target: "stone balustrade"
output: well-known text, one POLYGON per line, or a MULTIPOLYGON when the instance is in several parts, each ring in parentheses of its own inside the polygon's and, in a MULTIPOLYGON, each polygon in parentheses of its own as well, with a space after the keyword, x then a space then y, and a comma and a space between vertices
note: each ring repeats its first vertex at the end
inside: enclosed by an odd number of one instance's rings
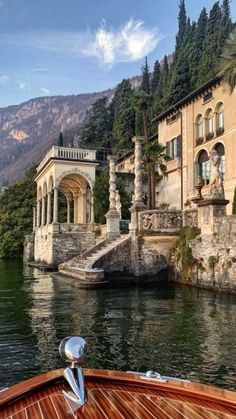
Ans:
POLYGON ((37 168, 37 173, 41 172, 40 171, 44 166, 51 158, 75 160, 84 160, 95 161, 96 159, 96 151, 94 150, 85 149, 73 148, 65 147, 53 146, 48 152, 37 168))
POLYGON ((139 230, 149 232, 160 232, 175 233, 181 228, 182 224, 182 211, 176 210, 146 210, 139 213, 139 230))

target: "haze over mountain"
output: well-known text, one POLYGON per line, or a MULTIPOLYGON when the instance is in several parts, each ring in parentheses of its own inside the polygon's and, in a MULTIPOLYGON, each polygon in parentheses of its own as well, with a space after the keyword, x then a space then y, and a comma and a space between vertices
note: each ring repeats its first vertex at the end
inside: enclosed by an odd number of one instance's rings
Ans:
POLYGON ((0 186, 8 185, 23 176, 27 169, 29 169, 33 164, 38 163, 48 148, 57 143, 60 131, 62 131, 67 144, 71 144, 80 127, 85 119, 86 113, 90 106, 98 99, 105 96, 109 97, 114 93, 112 89, 103 92, 77 95, 46 97, 42 97, 33 99, 21 104, 0 109, 0 186))

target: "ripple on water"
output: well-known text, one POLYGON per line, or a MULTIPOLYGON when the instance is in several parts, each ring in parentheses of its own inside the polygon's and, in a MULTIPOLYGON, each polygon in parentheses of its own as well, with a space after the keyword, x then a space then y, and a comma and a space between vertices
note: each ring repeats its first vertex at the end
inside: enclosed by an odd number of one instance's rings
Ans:
POLYGON ((235 376, 236 368, 236 332, 235 328, 236 312, 235 308, 236 296, 215 293, 210 291, 183 287, 176 285, 160 285, 150 288, 125 288, 97 290, 82 290, 74 288, 64 282, 53 280, 50 276, 35 269, 27 268, 23 271, 20 263, 9 264, 0 262, 0 356, 1 360, 0 371, 0 386, 6 386, 44 371, 62 366, 58 351, 58 345, 61 339, 68 335, 81 334, 89 343, 89 352, 86 365, 91 367, 140 371, 152 368, 168 375, 184 377, 229 388, 236 388, 235 376))

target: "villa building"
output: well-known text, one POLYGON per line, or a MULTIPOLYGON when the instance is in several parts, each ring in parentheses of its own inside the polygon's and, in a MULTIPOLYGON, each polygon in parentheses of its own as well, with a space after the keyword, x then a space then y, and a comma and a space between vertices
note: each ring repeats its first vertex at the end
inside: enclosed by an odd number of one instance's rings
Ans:
MULTIPOLYGON (((236 155, 236 91, 230 95, 228 87, 220 77, 216 77, 200 87, 156 117, 153 122, 157 124, 158 138, 159 142, 166 145, 168 154, 172 159, 167 165, 168 177, 159 183, 157 193, 157 203, 169 203, 172 208, 183 209, 189 204, 192 197, 196 194, 195 187, 198 175, 202 177, 204 185, 202 192, 203 196, 207 196, 210 177, 209 153, 214 149, 221 157, 221 171, 224 184, 226 198, 231 201, 226 210, 231 213, 234 190, 236 183, 236 165, 234 159, 236 155)), ((125 159, 120 158, 117 162, 117 172, 133 172, 133 156, 130 152, 125 159)))

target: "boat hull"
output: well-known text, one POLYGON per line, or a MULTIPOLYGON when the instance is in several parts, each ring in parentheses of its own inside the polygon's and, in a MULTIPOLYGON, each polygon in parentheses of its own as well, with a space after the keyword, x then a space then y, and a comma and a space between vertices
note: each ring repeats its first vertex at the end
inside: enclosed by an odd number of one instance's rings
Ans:
POLYGON ((168 383, 161 383, 154 380, 147 380, 134 373, 128 373, 104 370, 84 369, 85 385, 87 393, 87 402, 83 407, 73 402, 62 394, 62 389, 68 392, 69 388, 63 377, 63 370, 56 370, 22 382, 0 393, 0 419, 27 419, 31 418, 36 419, 53 418, 62 419, 67 418, 94 419, 117 418, 150 419, 154 418, 163 419, 167 418, 190 419, 228 419, 236 418, 236 393, 200 384, 183 382, 168 381, 168 383))

